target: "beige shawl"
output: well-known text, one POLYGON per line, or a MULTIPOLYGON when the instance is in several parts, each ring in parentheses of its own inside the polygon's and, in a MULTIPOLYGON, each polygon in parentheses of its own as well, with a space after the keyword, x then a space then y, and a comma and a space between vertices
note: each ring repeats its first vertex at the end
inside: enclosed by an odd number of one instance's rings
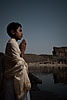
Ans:
POLYGON ((21 52, 18 45, 17 41, 13 38, 11 38, 8 42, 6 46, 5 55, 5 78, 8 79, 13 76, 14 78, 14 86, 16 95, 18 99, 20 99, 24 96, 25 92, 29 90, 31 88, 31 84, 28 76, 28 66, 24 59, 21 57, 20 56, 21 52))

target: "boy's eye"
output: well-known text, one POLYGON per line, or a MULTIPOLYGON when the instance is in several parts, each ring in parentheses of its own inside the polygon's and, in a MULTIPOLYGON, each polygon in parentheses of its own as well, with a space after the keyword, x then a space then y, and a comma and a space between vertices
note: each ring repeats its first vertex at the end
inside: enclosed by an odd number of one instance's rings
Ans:
POLYGON ((22 32, 22 29, 18 30, 21 32, 22 32))

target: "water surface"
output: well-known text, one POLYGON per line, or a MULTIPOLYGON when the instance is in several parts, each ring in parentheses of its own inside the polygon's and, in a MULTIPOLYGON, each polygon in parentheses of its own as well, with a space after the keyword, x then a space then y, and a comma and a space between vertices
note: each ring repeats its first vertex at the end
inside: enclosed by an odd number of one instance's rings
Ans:
POLYGON ((38 88, 41 90, 52 92, 56 94, 60 97, 61 97, 61 100, 67 100, 67 71, 65 70, 66 71, 61 70, 63 71, 59 70, 58 70, 56 71, 51 73, 47 73, 43 72, 44 73, 40 72, 34 72, 33 70, 33 72, 38 78, 42 80, 42 84, 38 84, 38 88))

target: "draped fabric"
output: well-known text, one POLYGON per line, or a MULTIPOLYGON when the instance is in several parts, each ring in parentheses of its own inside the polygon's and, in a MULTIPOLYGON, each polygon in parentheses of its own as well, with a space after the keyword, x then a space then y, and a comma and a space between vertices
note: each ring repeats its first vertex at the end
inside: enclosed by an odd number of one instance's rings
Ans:
POLYGON ((9 78, 9 77, 13 76, 18 72, 19 72, 23 69, 24 65, 25 62, 23 58, 20 57, 21 52, 19 48, 18 44, 15 39, 11 38, 8 42, 6 46, 5 53, 5 77, 9 78))
MULTIPOLYGON (((8 79, 4 79, 4 96, 3 94, 4 98, 3 100, 18 100, 15 95, 14 88, 14 84, 13 86, 14 83, 13 78, 9 78, 11 79, 6 80, 8 79)), ((29 91, 27 91, 24 97, 21 99, 19 100, 30 100, 30 95, 29 91)))
POLYGON ((17 75, 14 76, 14 86, 16 95, 18 99, 22 99, 26 94, 26 92, 30 90, 31 86, 29 78, 27 73, 25 69, 25 65, 22 71, 22 72, 17 75))
POLYGON ((23 97, 26 93, 29 89, 30 91, 31 85, 28 75, 28 66, 24 59, 21 57, 20 56, 21 52, 18 45, 17 41, 13 38, 11 38, 8 42, 6 46, 5 53, 5 71, 4 75, 6 79, 8 79, 12 77, 14 77, 14 87, 15 93, 18 99, 24 98, 23 97))

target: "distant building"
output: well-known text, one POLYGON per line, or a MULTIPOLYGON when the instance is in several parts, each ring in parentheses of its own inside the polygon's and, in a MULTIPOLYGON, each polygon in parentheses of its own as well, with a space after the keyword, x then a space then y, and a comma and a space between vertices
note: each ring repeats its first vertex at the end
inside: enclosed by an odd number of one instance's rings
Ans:
POLYGON ((67 57, 67 47, 53 47, 53 56, 63 57, 67 57))

